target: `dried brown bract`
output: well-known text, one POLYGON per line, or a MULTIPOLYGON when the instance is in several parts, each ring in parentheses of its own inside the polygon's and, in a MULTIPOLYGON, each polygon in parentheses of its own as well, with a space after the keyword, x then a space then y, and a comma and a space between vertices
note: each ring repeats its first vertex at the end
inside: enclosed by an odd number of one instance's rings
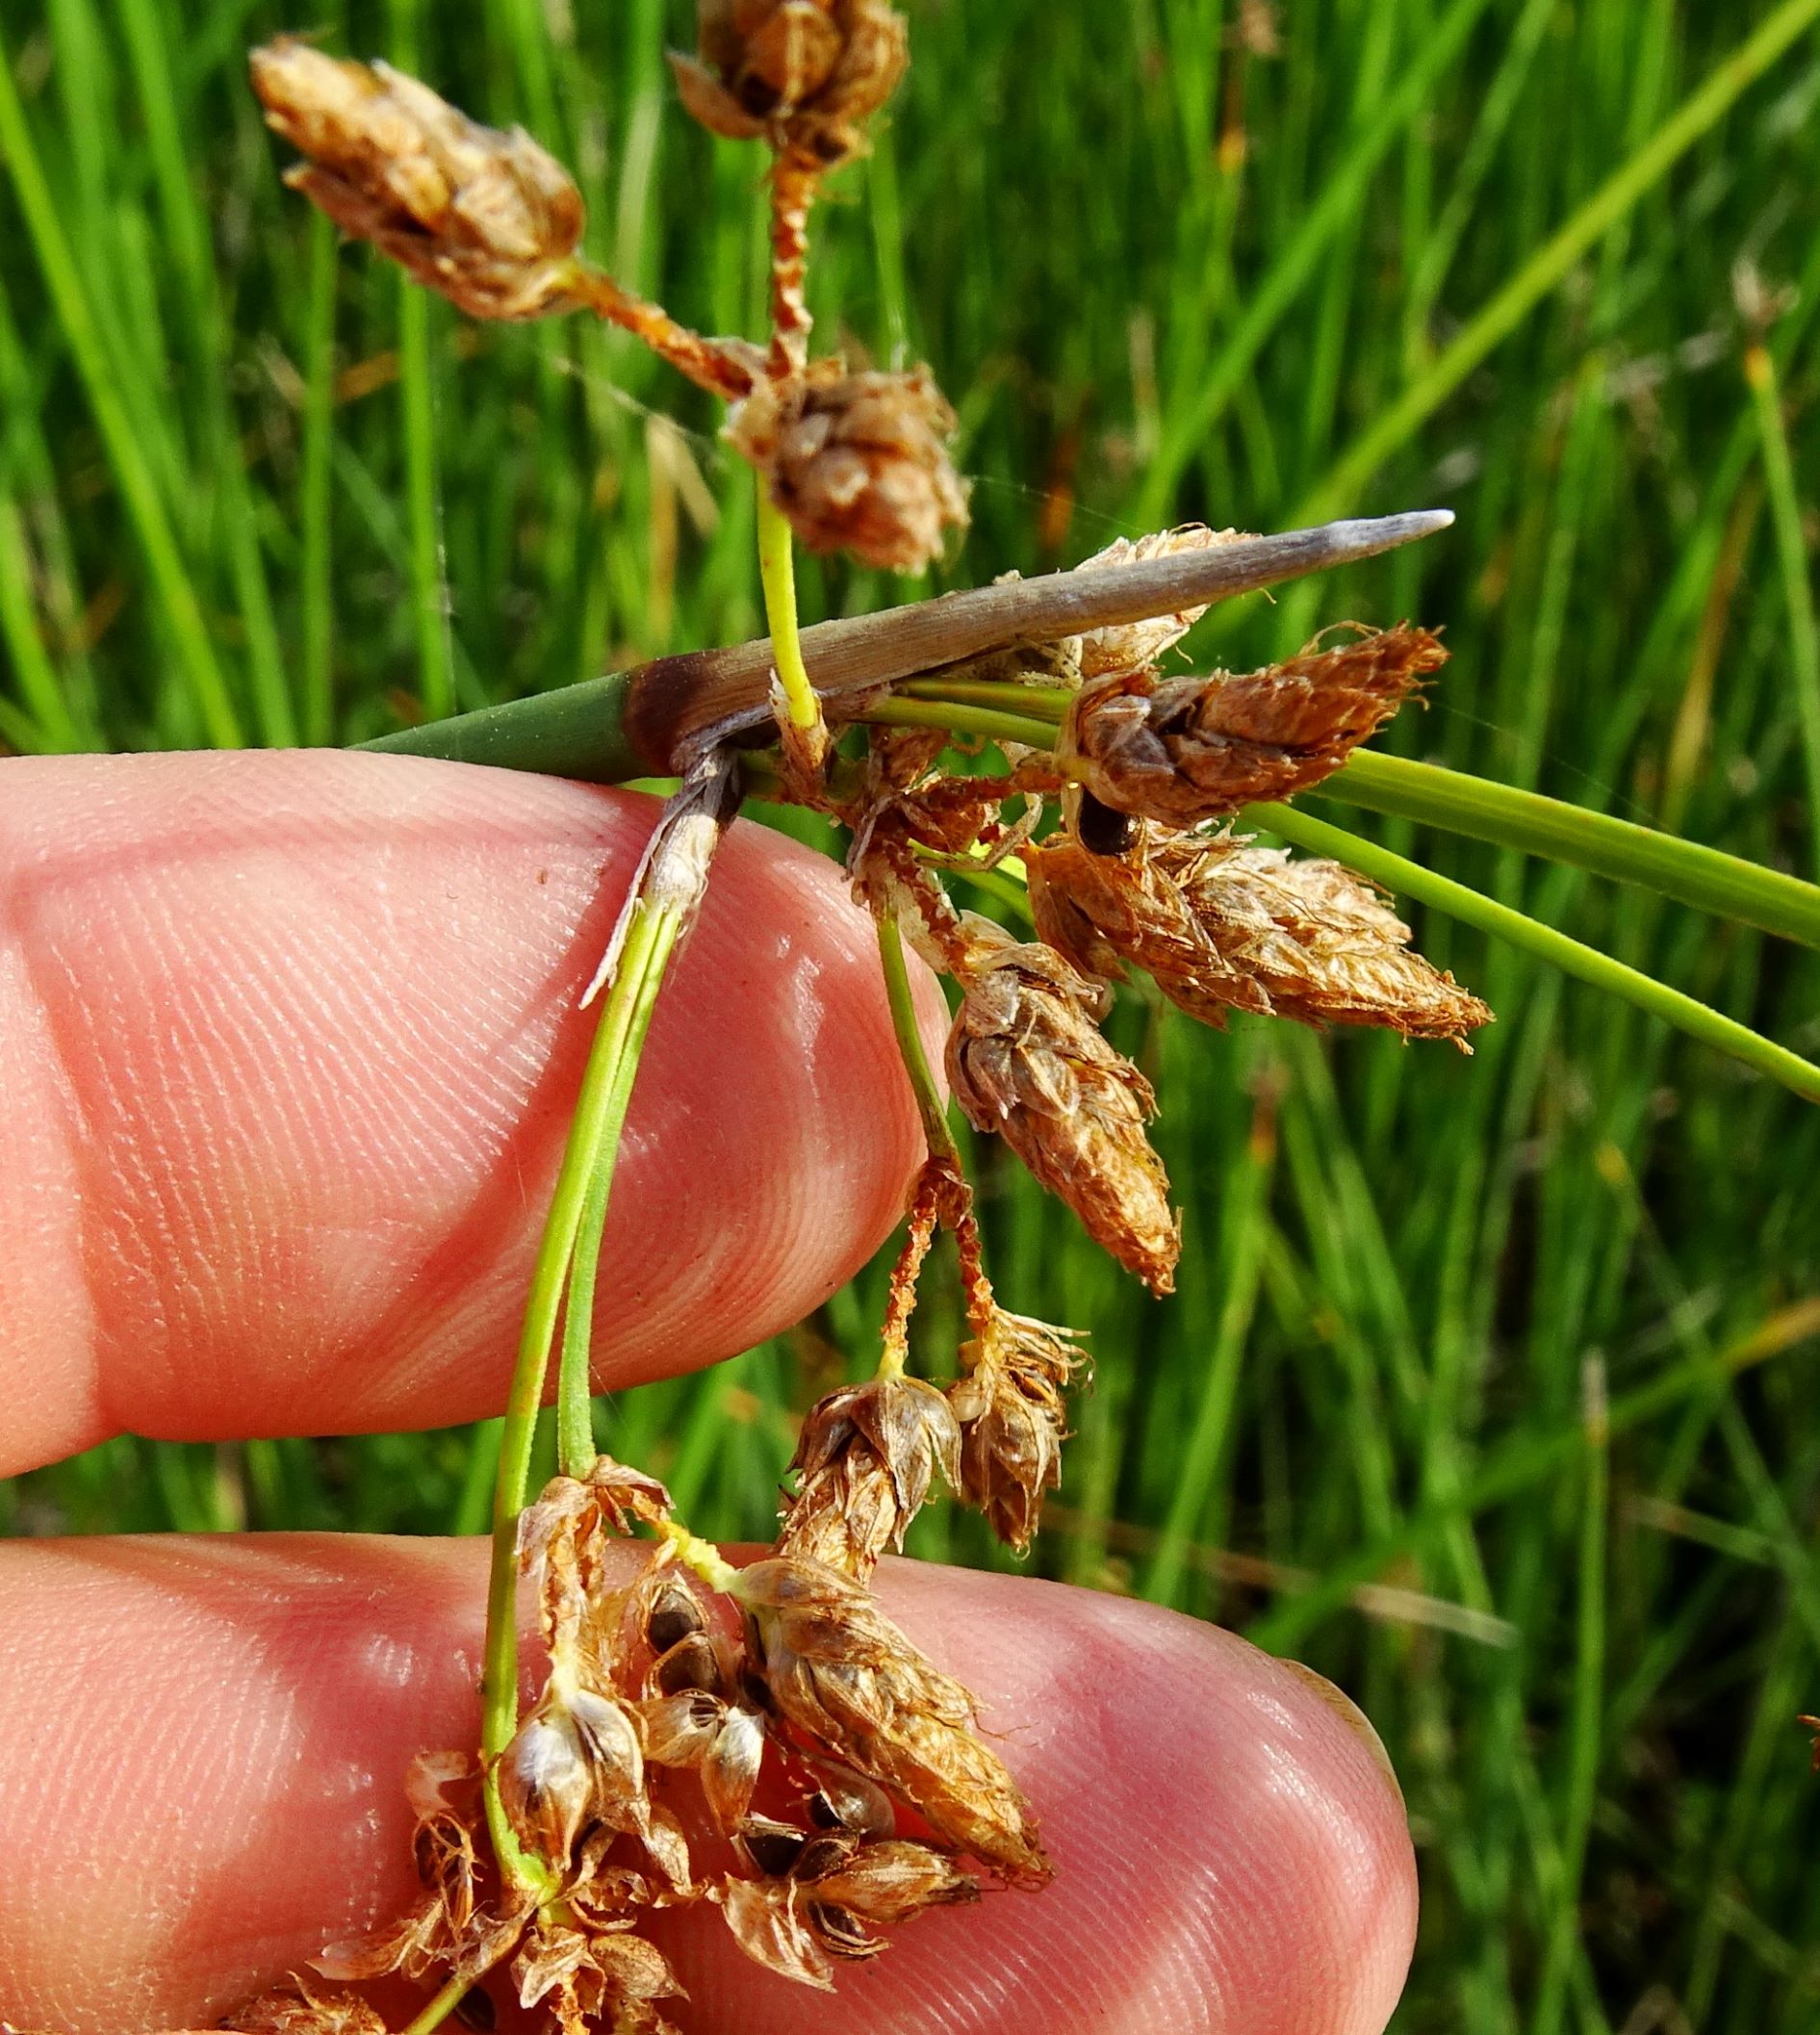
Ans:
POLYGON ((940 554, 946 529, 965 528, 966 494, 946 449, 957 420, 925 368, 904 373, 851 371, 832 357, 780 380, 762 381, 731 412, 726 436, 762 477, 772 499, 807 547, 819 554, 847 549, 868 566, 908 573, 919 572, 940 554))
POLYGON ((409 1978, 426 1975, 456 1955, 469 1939, 477 1915, 477 1835, 482 1823, 478 1764, 469 1753, 451 1751, 418 1754, 406 1773, 406 1794, 417 1819, 413 1847, 415 1862, 424 1891, 415 1906, 395 1922, 361 1939, 329 1947, 314 1961, 317 1970, 333 1980, 359 1980, 399 1971, 409 1978))
POLYGON ((698 51, 695 58, 672 52, 670 59, 685 107, 704 126, 729 139, 767 139, 776 150, 802 149, 826 169, 859 148, 863 124, 893 93, 909 62, 907 23, 882 0, 698 0, 698 51))
POLYGON ((1415 1037, 1454 1039, 1491 1019, 1489 1008, 1410 948, 1411 931, 1363 881, 1336 862, 1295 859, 1284 850, 1254 847, 1230 835, 1171 835, 1150 826, 1125 858, 1095 856, 1063 834, 1028 855, 1033 911, 1040 932, 1084 968, 1111 978, 1127 963, 1145 970, 1175 1004, 1201 1020, 1218 1025, 1231 1008, 1280 1016, 1307 1023, 1378 1026, 1415 1037))
POLYGON ((960 1433, 947 1399, 935 1387, 910 1377, 880 1378, 829 1394, 807 1416, 791 1468, 803 1478, 798 1493, 786 1503, 776 1549, 782 1555, 805 1557, 864 1581, 885 1551, 902 1549, 905 1530, 926 1500, 936 1468, 953 1488, 960 1487, 960 1433))
POLYGON ((564 167, 521 130, 499 131, 472 120, 424 86, 379 62, 370 65, 333 58, 294 39, 282 38, 251 54, 251 76, 270 126, 309 159, 286 178, 354 238, 372 241, 414 276, 474 318, 517 321, 569 306, 570 263, 586 220, 581 196, 564 167))
POLYGON ((576 1928, 540 1914, 511 1967, 521 2007, 543 2006, 561 2035, 588 2035, 588 2029, 607 2026, 617 2035, 675 2035, 670 2022, 654 2007, 654 2000, 686 1996, 665 1957, 652 1944, 630 1933, 576 1928))
POLYGON ((386 2035, 386 2022, 378 2011, 367 2002, 347 1994, 315 1994, 300 1980, 293 1987, 266 1993, 239 2007, 231 2019, 219 2024, 237 2035, 386 2035))
POLYGON ((890 1838, 872 1842, 849 1835, 809 1835, 783 1825, 765 1825, 747 1842, 747 1855, 767 1868, 757 1880, 729 1880, 719 1895, 731 1930, 755 1960, 789 1978, 826 1990, 833 1986, 833 1961, 871 1959, 888 1946, 886 1939, 872 1932, 898 1924, 930 1908, 978 1899, 980 1886, 942 1851, 919 1842, 890 1838))
POLYGON ((1075 1210, 1090 1235, 1157 1294, 1170 1292, 1180 1245, 1179 1224, 1169 1207, 1167 1176, 1144 1131, 1155 1111, 1154 1094, 1139 1069, 1110 1045, 1096 1027, 1110 994, 1046 943, 1017 943, 992 922, 969 915, 970 953, 962 974, 965 992, 950 1034, 945 1064, 955 1096, 976 1129, 998 1132, 1041 1183, 1075 1210))
POLYGON ((1070 1330, 994 1308, 983 1334, 962 1350, 968 1372, 951 1391, 950 1402, 961 1424, 962 1488, 966 1500, 984 1512, 999 1537, 1020 1554, 1026 1552, 1038 1530, 1043 1496, 1060 1482, 1061 1450, 1065 1431, 1065 1390, 1071 1378, 1087 1364, 1070 1330))
POLYGON ((1294 659, 1245 675, 1167 680, 1144 670, 1086 685, 1072 703, 1057 752, 1093 795, 1114 810, 1182 828, 1230 813, 1251 801, 1282 799, 1308 788, 1340 767, 1353 749, 1394 714, 1422 678, 1439 668, 1448 655, 1431 632, 1405 625, 1384 631, 1360 631, 1353 640, 1324 650, 1314 644, 1294 659))
POLYGON ((861 1584, 817 1562, 774 1557, 741 1572, 737 1595, 746 1612, 751 1658, 784 1718, 815 1746, 876 1781, 917 1811, 943 1842, 971 1854, 1011 1884, 1041 1885, 1050 1875, 1024 1800, 1004 1766, 973 1731, 974 1701, 962 1686, 932 1665, 877 1606, 861 1584))

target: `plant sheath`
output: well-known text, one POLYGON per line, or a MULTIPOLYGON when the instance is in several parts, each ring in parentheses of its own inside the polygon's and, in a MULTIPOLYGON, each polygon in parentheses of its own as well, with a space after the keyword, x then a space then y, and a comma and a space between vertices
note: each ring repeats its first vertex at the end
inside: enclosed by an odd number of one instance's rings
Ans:
POLYGON ((485 1793, 489 1826, 502 1873, 508 1881, 541 1894, 548 1875, 519 1845, 498 1793, 491 1765, 510 1741, 518 1725, 516 1591, 518 1519, 525 1499, 533 1438, 560 1304, 602 1153, 623 1123, 631 1074, 649 1021, 651 1004, 680 928, 676 914, 635 906, 618 973, 606 998, 589 1055, 533 1273, 522 1336, 504 1416, 493 1509, 492 1545, 482 1691, 482 1756, 489 1765, 485 1793))

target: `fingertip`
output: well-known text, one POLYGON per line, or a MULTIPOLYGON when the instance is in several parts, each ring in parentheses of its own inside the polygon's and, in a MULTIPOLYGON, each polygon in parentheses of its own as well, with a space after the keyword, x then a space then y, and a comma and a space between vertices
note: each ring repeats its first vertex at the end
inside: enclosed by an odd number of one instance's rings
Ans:
MULTIPOLYGON (((8 1430, 8 1470, 125 1429, 178 1439, 439 1425, 499 1410, 533 1255, 595 1018, 577 1009, 656 811, 651 799, 533 776, 396 757, 291 753, 15 760, 0 823, 0 1067, 20 1066, 49 1099, 38 1140, 13 1132, 0 1174, 0 1262, 34 1268, 0 1280, 0 1310, 42 1323, 46 1281, 83 1294, 92 1309, 58 1314, 57 1395, 37 1398, 51 1359, 25 1337, 0 1334, 0 1387, 28 1412, 8 1430)), ((611 1385, 716 1360, 786 1327, 844 1281, 889 1232, 921 1149, 914 1107, 898 1062, 872 932, 833 862, 744 821, 728 834, 701 917, 662 994, 627 1127, 599 1296, 598 1376, 611 1385)))

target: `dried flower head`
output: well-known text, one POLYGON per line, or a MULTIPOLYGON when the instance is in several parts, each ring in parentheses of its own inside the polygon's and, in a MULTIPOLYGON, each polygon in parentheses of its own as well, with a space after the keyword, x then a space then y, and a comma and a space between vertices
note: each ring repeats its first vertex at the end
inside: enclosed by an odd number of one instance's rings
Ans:
POLYGON ((968 1372, 951 1391, 950 1402, 961 1424, 963 1496, 986 1514, 998 1536, 1021 1555, 1037 1533, 1044 1494, 1060 1482, 1061 1449, 1065 1430, 1065 1389, 1072 1376, 1087 1363, 1070 1330, 993 1308, 982 1334, 961 1351, 968 1372))
POLYGON ((609 2026, 616 2035, 674 2035, 671 2025, 651 2003, 658 1999, 686 1996, 664 1955, 651 1943, 628 1932, 580 1928, 540 1913, 511 1966, 521 2007, 543 2006, 561 2035, 586 2035, 590 2027, 609 2026))
POLYGON ((963 975, 964 994, 950 1034, 945 1064, 954 1095, 976 1129, 999 1132, 1040 1182, 1074 1209, 1091 1236, 1159 1295, 1170 1291, 1180 1245, 1179 1224, 1169 1207, 1167 1178, 1143 1128, 1156 1110, 1154 1094, 1139 1069, 1110 1045, 1096 1027, 1110 994, 1047 944, 1016 942, 991 922, 969 914, 970 952, 963 975))
POLYGON ((582 200, 568 171, 520 129, 502 132, 473 121, 423 85, 379 62, 370 65, 332 58, 292 38, 282 38, 251 53, 251 76, 269 125, 309 159, 287 173, 287 181, 306 194, 347 234, 372 243, 415 277, 476 319, 522 320, 567 307, 570 262, 586 219, 582 200))
POLYGON ((1128 855, 1115 859, 1092 854, 1064 833, 1028 855, 1033 912, 1042 936, 1089 971, 1111 978, 1128 962, 1149 973, 1167 996, 1192 1017, 1218 1025, 1231 1008, 1276 1015, 1311 1024, 1376 1025, 1415 1037, 1454 1039, 1491 1019, 1489 1008, 1410 948, 1411 929, 1355 874, 1332 861, 1294 859, 1284 850, 1254 847, 1233 835, 1171 835, 1148 826, 1128 855))
POLYGON ((1036 1886, 1050 1877, 1025 1802, 1006 1769, 973 1731, 974 1701, 962 1686, 935 1667, 881 1611, 861 1584, 817 1562, 774 1557, 740 1572, 737 1596, 746 1612, 750 1654, 782 1715, 812 1744, 877 1782, 916 1810, 942 1841, 974 1856, 1010 1883, 1036 1886))
POLYGON ((332 1980, 360 1980, 398 1971, 411 1978, 424 1976, 454 1956, 468 1940, 476 1917, 477 1832, 482 1819, 478 1765, 469 1753, 451 1751, 419 1754, 406 1773, 406 1795, 417 1817, 413 1852, 424 1893, 402 1918, 362 1938, 330 1946, 313 1961, 317 1970, 332 1980))
POLYGON ((791 1467, 803 1477, 798 1493, 786 1503, 777 1552, 811 1558, 864 1581, 887 1548, 902 1551, 904 1531, 923 1505, 937 1466, 952 1488, 960 1485, 959 1430, 947 1400, 936 1388, 910 1377, 880 1378, 829 1394, 807 1414, 791 1467))
POLYGON ((386 2021, 372 2004, 346 1994, 316 1994, 300 1979, 291 1987, 263 1994, 240 2006, 221 2026, 240 2035, 386 2035, 386 2021))
POLYGON ((767 139, 776 150, 802 149, 827 168, 861 147, 863 123, 888 99, 903 76, 909 59, 907 24, 884 0, 698 0, 698 52, 694 58, 672 52, 670 59, 685 107, 709 131, 732 139, 767 139))
POLYGON ((887 1939, 872 1932, 892 1927, 930 1908, 978 1899, 980 1885, 945 1853, 924 1842, 891 1838, 870 1842, 852 1835, 810 1835, 782 1824, 766 1824, 751 1832, 742 1849, 760 1868, 760 1878, 728 1881, 719 1893, 729 1925, 749 1955, 782 1975, 825 1990, 833 1985, 832 1962, 870 1959, 887 1947, 887 1939))
POLYGON ((619 1697, 577 1685, 561 1667, 553 1670, 542 1698, 524 1720, 500 1759, 498 1773, 500 1796, 525 1850, 560 1869, 568 1865, 582 1828, 594 1821, 628 1834, 643 1834, 649 1827, 642 1741, 632 1713, 619 1697))
POLYGON ((762 477, 772 499, 807 548, 820 554, 846 549, 870 567, 919 573, 941 552, 945 529, 966 526, 966 494, 946 449, 957 421, 925 367, 903 373, 851 370, 831 357, 782 379, 761 381, 730 413, 726 436, 762 477))
POLYGON ((733 1835, 747 1819, 761 1769, 767 1732, 766 1718, 755 1709, 705 1690, 694 1689, 657 1695, 638 1705, 648 1759, 658 1765, 697 1773, 715 1826, 725 1835, 733 1835))
POLYGON ((1446 662, 1446 653, 1432 632, 1405 625, 1385 631, 1360 631, 1352 640, 1325 650, 1314 643, 1294 659, 1248 674, 1166 680, 1147 669, 1088 684, 1073 700, 1057 753, 1096 798, 1115 811, 1183 828, 1232 812, 1249 802, 1292 797, 1330 774, 1397 709, 1422 678, 1446 662))

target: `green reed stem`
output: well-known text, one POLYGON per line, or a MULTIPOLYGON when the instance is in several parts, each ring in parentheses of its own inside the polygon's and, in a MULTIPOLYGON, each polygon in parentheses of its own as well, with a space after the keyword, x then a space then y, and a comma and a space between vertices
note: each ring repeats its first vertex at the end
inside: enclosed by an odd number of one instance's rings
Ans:
POLYGON ((1820 627, 1816 623, 1806 535, 1774 358, 1768 348, 1758 344, 1748 350, 1743 366, 1758 426, 1767 490, 1784 591, 1788 627, 1788 659, 1802 733, 1813 853, 1820 858, 1820 627))
POLYGON ((543 1864, 523 1851, 503 1811, 491 1765, 510 1742, 518 1725, 517 1530, 526 1494, 533 1439, 559 1309, 588 1198, 607 1138, 623 1121, 627 1055, 635 1023, 641 1043, 650 1014, 643 1004, 649 977, 653 995, 679 929, 673 913, 637 912, 592 1043, 532 1275, 525 1321, 504 1415, 493 1507, 492 1545, 482 1691, 482 1755, 489 1765, 485 1792, 487 1818, 501 1871, 510 1884, 542 1896, 550 1881, 543 1864))
POLYGON ((1241 826, 1271 831, 1295 846, 1334 859, 1392 891, 1410 896, 1634 1006, 1773 1078, 1806 1099, 1820 1102, 1820 1069, 1701 1002, 1476 891, 1290 806, 1258 804, 1240 814, 1241 826))
POLYGON ((480 1974, 465 1967, 438 1991, 402 2031, 402 2035, 427 2035, 442 2024, 474 1988, 480 1974))
POLYGON ((1448 832, 1569 864, 1650 890, 1721 917, 1751 925, 1811 947, 1820 947, 1820 887, 1663 832, 1482 778, 1372 750, 1361 750, 1310 795, 1441 827, 1448 832))
POLYGON ((806 730, 816 728, 823 720, 822 706, 808 676, 802 652, 793 565, 792 532, 788 521, 771 498, 764 477, 757 476, 757 539, 761 586, 775 666, 792 726, 806 730))
POLYGON ((156 479, 130 419, 68 238, 39 161, 14 83, 11 56, 0 44, 0 159, 11 169, 19 207, 128 513, 141 546, 200 724, 211 744, 224 749, 244 746, 241 724, 156 479))
MULTIPOLYGON (((1036 749, 1053 747, 1056 726, 1038 719, 987 707, 945 704, 938 700, 906 699, 895 694, 868 702, 860 718, 875 725, 945 729, 963 735, 975 735, 993 740, 1008 739, 1036 749)), ((1008 686, 1001 689, 1011 693, 1022 692, 1023 688, 1008 686)))
POLYGON ((877 918, 878 942, 895 1037, 917 1105, 930 1155, 960 1163, 959 1151, 916 1019, 901 929, 894 914, 883 913, 877 918))
POLYGON ((558 1377, 557 1420, 558 1462, 565 1475, 583 1479, 592 1469, 596 1454, 592 1428, 590 1353, 595 1288, 606 1213, 628 1108, 660 988, 682 929, 681 914, 668 908, 639 906, 600 1024, 615 1065, 575 1238, 565 1305, 558 1377))

